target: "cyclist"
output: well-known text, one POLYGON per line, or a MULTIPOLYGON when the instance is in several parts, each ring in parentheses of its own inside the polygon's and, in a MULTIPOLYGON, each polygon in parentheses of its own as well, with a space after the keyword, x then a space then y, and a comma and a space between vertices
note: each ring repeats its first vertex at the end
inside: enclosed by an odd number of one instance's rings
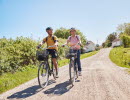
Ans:
POLYGON ((67 41, 68 42, 63 45, 62 44, 63 48, 65 45, 71 44, 70 45, 74 50, 74 52, 77 52, 77 58, 75 59, 75 63, 77 63, 78 67, 78 72, 79 76, 83 75, 81 73, 81 68, 80 55, 81 51, 80 50, 81 41, 79 35, 76 35, 76 29, 75 28, 71 28, 70 31, 71 36, 68 37, 67 41), (78 44, 78 45, 77 46, 77 44, 78 44))
POLYGON ((57 37, 53 35, 53 29, 51 27, 47 27, 46 30, 46 31, 48 34, 48 36, 44 38, 42 42, 37 46, 38 50, 45 42, 47 45, 48 46, 54 46, 56 47, 52 47, 48 48, 48 51, 52 58, 53 63, 56 70, 56 78, 58 78, 58 65, 56 57, 57 59, 57 54, 58 46, 57 48, 58 44, 58 38, 57 37))

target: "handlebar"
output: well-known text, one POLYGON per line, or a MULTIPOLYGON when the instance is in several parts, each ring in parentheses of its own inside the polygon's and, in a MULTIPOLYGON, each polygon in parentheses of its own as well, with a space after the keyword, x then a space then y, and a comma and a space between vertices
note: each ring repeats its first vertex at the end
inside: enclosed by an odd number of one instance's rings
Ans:
POLYGON ((40 49, 44 50, 47 49, 51 48, 52 47, 56 47, 54 44, 53 46, 49 46, 45 48, 40 47, 40 49))
POLYGON ((80 45, 80 43, 78 43, 74 46, 70 46, 70 48, 68 45, 64 45, 71 49, 75 48, 77 45, 80 45))

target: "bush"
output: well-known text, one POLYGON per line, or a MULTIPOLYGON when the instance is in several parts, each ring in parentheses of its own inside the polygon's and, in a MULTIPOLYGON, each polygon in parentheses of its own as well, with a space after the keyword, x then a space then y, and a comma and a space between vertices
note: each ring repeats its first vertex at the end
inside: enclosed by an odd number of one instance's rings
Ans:
POLYGON ((121 37, 123 44, 124 48, 126 48, 130 47, 130 36, 123 34, 121 37))
MULTIPOLYGON (((3 73, 10 72, 14 73, 15 72, 18 70, 20 70, 20 71, 27 68, 26 66, 31 65, 35 65, 39 62, 36 59, 36 55, 35 57, 36 51, 36 47, 39 43, 37 41, 30 39, 32 38, 21 37, 17 37, 15 40, 11 39, 4 39, 6 38, 0 39, 0 76, 3 73)), ((65 48, 63 48, 60 46, 66 42, 66 40, 64 39, 59 38, 59 48, 58 52, 61 59, 62 57, 63 59, 64 55, 65 48)))
POLYGON ((37 42, 29 38, 19 37, 14 40, 12 39, 0 39, 0 74, 4 73, 5 72, 14 72, 22 67, 27 66, 25 65, 36 64, 37 61, 36 60, 35 54, 36 50, 35 47, 36 49, 37 42))
POLYGON ((110 59, 119 66, 124 67, 130 68, 130 48, 116 47, 112 49, 109 56, 110 56, 110 59))
POLYGON ((114 41, 117 37, 117 33, 115 32, 112 33, 107 36, 107 37, 105 42, 103 43, 102 44, 103 47, 111 47, 112 45, 113 39, 114 41))

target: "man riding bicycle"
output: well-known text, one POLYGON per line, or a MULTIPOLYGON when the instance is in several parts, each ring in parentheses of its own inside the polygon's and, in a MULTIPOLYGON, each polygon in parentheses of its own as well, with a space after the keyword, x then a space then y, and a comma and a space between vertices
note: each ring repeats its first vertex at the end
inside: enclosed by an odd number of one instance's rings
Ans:
POLYGON ((58 38, 57 37, 53 35, 53 29, 51 27, 47 27, 46 30, 46 31, 48 34, 49 35, 45 38, 43 40, 37 47, 38 49, 45 43, 46 43, 49 48, 48 49, 48 51, 52 58, 52 61, 56 70, 56 78, 58 78, 58 67, 57 58, 57 54, 58 46, 57 48, 58 42, 58 38), (55 46, 53 47, 49 47, 50 46, 55 46))
POLYGON ((68 45, 70 42, 70 45, 73 49, 76 54, 77 52, 77 58, 75 59, 75 63, 77 63, 78 67, 78 72, 80 77, 81 75, 81 68, 80 55, 80 49, 81 41, 79 36, 77 35, 76 34, 76 29, 75 28, 71 28, 70 31, 71 36, 68 37, 67 41, 68 42, 64 44, 63 47, 66 45, 68 45), (78 44, 78 45, 77 46, 77 44, 78 44))

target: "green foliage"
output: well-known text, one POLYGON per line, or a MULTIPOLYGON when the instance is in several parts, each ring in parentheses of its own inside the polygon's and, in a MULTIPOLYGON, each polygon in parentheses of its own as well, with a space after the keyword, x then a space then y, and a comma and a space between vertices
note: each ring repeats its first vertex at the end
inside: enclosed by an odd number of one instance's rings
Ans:
POLYGON ((124 34, 120 36, 122 37, 121 38, 123 43, 123 47, 126 48, 130 47, 130 36, 124 34))
POLYGON ((61 28, 56 30, 54 33, 54 35, 55 35, 59 38, 67 39, 70 35, 69 29, 66 29, 61 27, 61 28))
POLYGON ((118 33, 114 32, 113 33, 108 35, 107 40, 109 40, 110 43, 112 43, 112 41, 116 39, 117 34, 118 33))
POLYGON ((105 47, 109 47, 113 44, 109 41, 111 40, 106 40, 105 45, 105 47))
POLYGON ((82 54, 80 58, 83 59, 91 56, 96 54, 97 53, 99 52, 97 51, 92 51, 94 52, 90 52, 88 53, 82 54))
MULTIPOLYGON (((59 38, 67 39, 70 35, 70 30, 69 29, 61 28, 59 29, 58 29, 54 32, 54 36, 55 35, 59 38)), ((86 44, 86 38, 82 32, 79 31, 81 30, 76 30, 77 33, 75 34, 80 35, 81 40, 83 44, 86 44)))
POLYGON ((117 29, 121 34, 124 33, 125 33, 125 34, 130 36, 130 23, 126 23, 119 25, 117 28, 117 29))
POLYGON ((18 36, 15 40, 11 39, 4 39, 6 38, 0 39, 0 74, 7 72, 13 72, 13 73, 22 67, 32 64, 36 64, 37 60, 36 62, 36 58, 35 55, 37 42, 29 38, 19 37, 18 36))
POLYGON ((103 43, 102 44, 103 47, 111 47, 112 43, 113 40, 116 39, 117 35, 117 33, 115 32, 112 33, 107 36, 107 37, 106 41, 103 43))
MULTIPOLYGON (((33 40, 30 38, 21 37, 17 37, 15 40, 11 39, 4 39, 6 38, 0 39, 0 74, 7 73, 7 72, 11 72, 13 73, 19 70, 21 71, 25 69, 27 68, 24 66, 31 65, 35 65, 39 62, 36 59, 35 55, 36 53, 36 47, 38 44, 38 42, 34 40, 33 40)), ((66 42, 66 40, 64 39, 59 38, 59 47, 58 52, 61 59, 64 57, 64 48, 60 46, 66 42)), ((45 44, 43 47, 46 46, 45 44)))
POLYGON ((65 42, 66 44, 66 39, 59 38, 59 42, 58 46, 59 44, 58 49, 58 53, 61 60, 64 56, 64 52, 65 50, 64 49, 66 48, 61 47, 65 42))
POLYGON ((112 61, 119 66, 124 67, 130 68, 130 48, 116 47, 117 48, 113 48, 110 53, 109 56, 112 61))
POLYGON ((103 42, 102 45, 103 49, 105 46, 105 42, 103 42))

